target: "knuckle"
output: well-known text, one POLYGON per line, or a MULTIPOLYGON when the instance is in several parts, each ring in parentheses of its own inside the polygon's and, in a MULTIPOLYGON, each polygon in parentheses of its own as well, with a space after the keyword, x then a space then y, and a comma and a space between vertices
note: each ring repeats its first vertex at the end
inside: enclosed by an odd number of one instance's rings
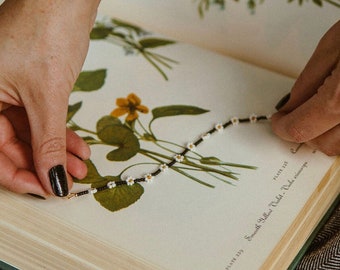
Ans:
POLYGON ((38 154, 42 155, 43 156, 54 154, 56 154, 62 151, 65 152, 66 150, 66 146, 65 139, 61 137, 56 137, 45 140, 39 147, 38 150, 38 154))
POLYGON ((339 79, 339 83, 337 87, 329 94, 329 97, 327 101, 326 107, 329 111, 331 113, 340 114, 340 77, 339 79))
POLYGON ((292 125, 287 128, 287 133, 290 138, 295 142, 298 143, 302 143, 306 141, 307 140, 306 133, 304 130, 297 126, 293 125, 292 125))

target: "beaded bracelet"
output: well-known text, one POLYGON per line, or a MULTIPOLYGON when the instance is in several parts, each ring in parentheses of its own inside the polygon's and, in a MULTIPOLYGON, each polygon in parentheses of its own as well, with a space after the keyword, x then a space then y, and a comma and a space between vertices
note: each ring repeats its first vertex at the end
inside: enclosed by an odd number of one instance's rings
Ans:
POLYGON ((155 177, 161 173, 166 171, 177 163, 179 163, 183 161, 186 154, 190 151, 195 151, 196 147, 204 141, 210 138, 211 135, 216 132, 221 133, 225 130, 224 129, 231 125, 234 126, 240 123, 255 123, 261 120, 270 120, 271 116, 265 116, 263 115, 259 116, 252 114, 247 118, 241 118, 233 117, 225 123, 219 123, 215 125, 212 129, 205 133, 196 141, 187 143, 186 148, 180 153, 176 154, 170 162, 161 164, 158 169, 143 176, 144 177, 135 178, 128 176, 125 180, 117 181, 110 181, 104 186, 96 188, 91 188, 78 192, 74 193, 70 193, 67 197, 68 199, 85 195, 90 194, 94 194, 105 190, 110 189, 123 185, 131 186, 135 183, 145 182, 149 183, 153 181, 155 177))

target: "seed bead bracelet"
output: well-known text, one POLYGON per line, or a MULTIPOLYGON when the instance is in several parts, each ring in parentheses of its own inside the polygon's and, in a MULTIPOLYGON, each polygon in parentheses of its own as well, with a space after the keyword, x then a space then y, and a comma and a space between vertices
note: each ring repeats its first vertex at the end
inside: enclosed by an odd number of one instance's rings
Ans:
POLYGON ((247 118, 241 118, 233 117, 225 123, 218 123, 211 129, 194 142, 187 143, 186 148, 180 153, 176 154, 170 162, 161 164, 158 169, 139 178, 135 178, 128 176, 125 180, 115 181, 110 181, 104 186, 96 188, 91 188, 78 192, 74 193, 70 193, 67 198, 71 198, 78 197, 89 194, 93 194, 109 189, 124 185, 131 186, 136 183, 143 182, 151 183, 153 179, 161 173, 166 171, 177 163, 179 163, 183 161, 186 154, 190 151, 195 151, 196 147, 204 141, 210 138, 211 135, 216 132, 221 133, 230 125, 235 126, 241 123, 255 123, 262 120, 268 120, 272 117, 263 115, 259 116, 252 114, 247 118))

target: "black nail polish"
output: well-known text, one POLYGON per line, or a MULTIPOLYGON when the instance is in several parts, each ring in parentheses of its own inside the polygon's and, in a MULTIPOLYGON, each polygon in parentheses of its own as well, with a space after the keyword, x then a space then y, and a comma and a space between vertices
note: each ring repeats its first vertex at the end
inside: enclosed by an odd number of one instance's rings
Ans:
POLYGON ((54 194, 59 197, 64 197, 68 195, 68 188, 67 179, 64 167, 61 165, 57 165, 50 169, 49 173, 49 177, 52 189, 54 194))
POLYGON ((286 95, 277 103, 276 107, 275 105, 276 110, 280 110, 288 101, 290 98, 290 93, 286 95))
POLYGON ((29 193, 26 194, 29 195, 35 198, 43 200, 46 200, 46 198, 37 194, 29 193))

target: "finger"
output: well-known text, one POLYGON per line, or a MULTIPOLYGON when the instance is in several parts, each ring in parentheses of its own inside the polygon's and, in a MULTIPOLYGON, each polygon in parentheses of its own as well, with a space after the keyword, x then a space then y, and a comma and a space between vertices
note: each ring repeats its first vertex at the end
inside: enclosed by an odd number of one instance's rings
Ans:
POLYGON ((28 120, 26 112, 24 108, 16 106, 13 106, 2 112, 2 114, 6 116, 10 123, 11 122, 17 137, 21 140, 29 144, 31 143, 30 128, 28 124, 28 120))
POLYGON ((282 112, 273 115, 272 120, 273 131, 280 137, 286 140, 300 143, 309 141, 321 135, 339 124, 340 120, 340 64, 325 81, 323 85, 318 90, 318 92, 303 104, 291 112, 286 114, 282 112))
POLYGON ((307 142, 307 144, 313 148, 318 150, 330 156, 335 156, 340 154, 340 127, 338 124, 337 126, 330 130, 324 133, 316 138, 312 140, 307 142))
POLYGON ((33 162, 31 158, 32 154, 30 146, 25 143, 21 141, 17 138, 12 125, 9 121, 4 115, 0 114, 0 127, 1 131, 0 136, 0 151, 4 154, 10 159, 12 160, 16 167, 20 168, 24 168, 29 170, 33 170, 33 162))
POLYGON ((80 159, 85 160, 89 159, 91 153, 90 148, 86 142, 77 134, 72 130, 71 129, 67 129, 66 138, 67 138, 66 142, 67 146, 67 151, 79 157, 80 159))
MULTIPOLYGON (((8 118, 11 123, 15 123, 14 129, 17 137, 21 140, 29 144, 31 143, 30 129, 28 125, 28 121, 26 112, 24 108, 18 107, 13 107, 3 112, 4 115, 8 118)), ((66 147, 68 152, 70 152, 84 160, 89 159, 90 155, 90 150, 89 146, 85 143, 83 139, 72 130, 68 128, 66 132, 66 147)))
POLYGON ((323 36, 307 64, 292 88, 289 101, 279 111, 290 112, 305 102, 316 93, 317 89, 322 85, 326 77, 328 77, 336 65, 339 60, 340 45, 340 20, 323 36))
POLYGON ((85 163, 77 157, 72 154, 68 153, 67 154, 67 163, 68 173, 75 178, 79 179, 83 179, 86 176, 87 172, 87 167, 85 163))
POLYGON ((17 168, 15 165, 4 153, 0 152, 0 185, 11 191, 18 193, 29 193, 39 195, 45 197, 47 196, 47 194, 36 175, 30 171, 22 169, 17 168))
POLYGON ((67 176, 66 159, 66 119, 68 99, 66 92, 58 88, 65 86, 59 82, 55 82, 48 88, 44 89, 45 92, 41 92, 38 88, 27 91, 28 95, 24 96, 23 100, 29 121, 31 130, 31 142, 33 153, 33 158, 37 174, 45 189, 50 193, 60 197, 67 196, 72 182, 67 176))

